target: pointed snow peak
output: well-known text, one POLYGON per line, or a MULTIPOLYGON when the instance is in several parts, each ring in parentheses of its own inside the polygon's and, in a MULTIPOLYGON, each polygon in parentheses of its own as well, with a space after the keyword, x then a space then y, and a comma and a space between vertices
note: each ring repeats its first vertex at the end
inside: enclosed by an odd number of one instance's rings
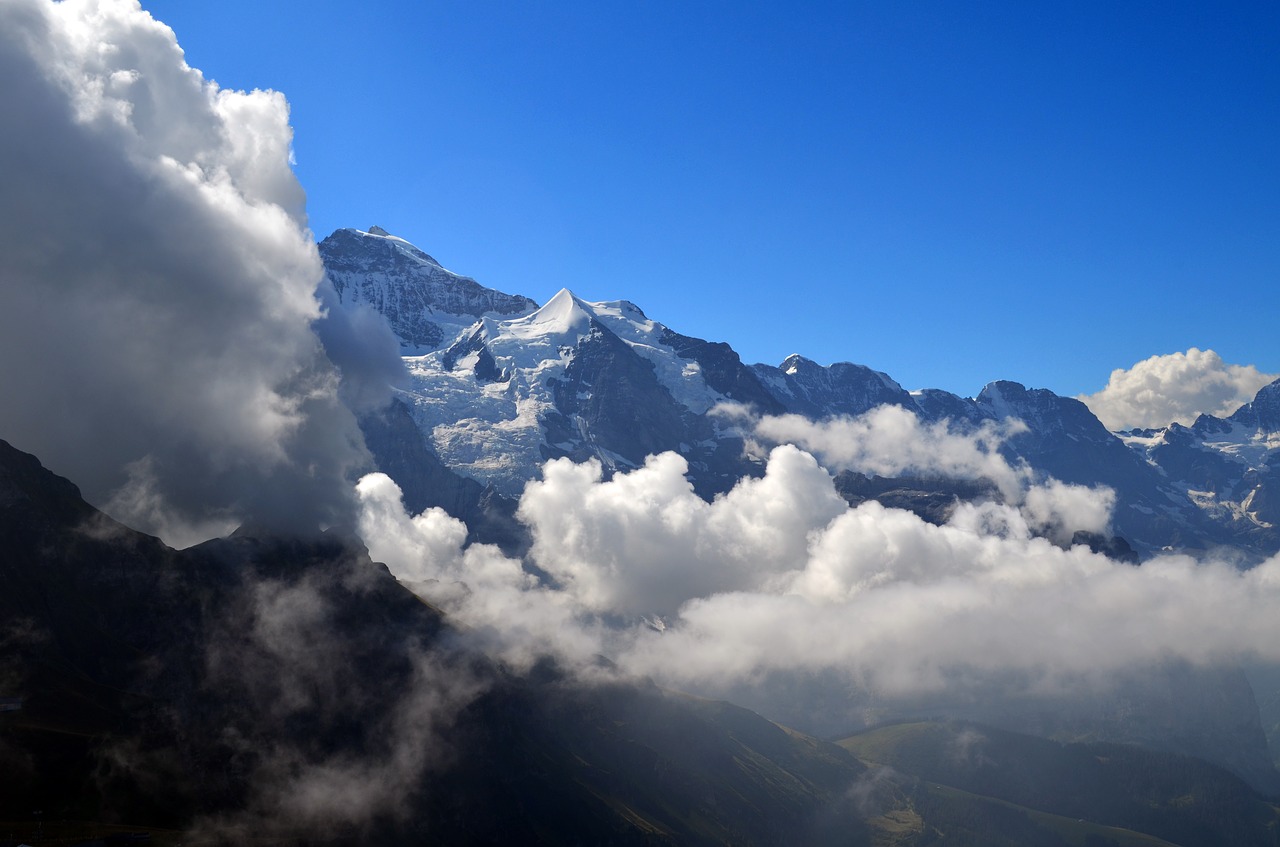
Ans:
POLYGON ((592 317, 595 313, 590 304, 579 298, 566 288, 561 288, 552 298, 530 318, 541 315, 541 320, 557 321, 564 320, 576 321, 582 316, 592 317))
POLYGON ((547 304, 548 306, 555 302, 563 304, 569 302, 580 304, 586 304, 581 299, 574 295, 572 291, 566 287, 562 287, 549 300, 547 304))
POLYGON ((536 336, 581 334, 587 331, 595 314, 592 304, 583 301, 566 288, 562 288, 540 308, 528 315, 509 322, 510 329, 514 334, 524 337, 536 336))
POLYGON ((814 361, 798 354, 789 354, 782 362, 779 366, 779 370, 793 375, 801 371, 816 369, 821 367, 814 361))
POLYGON ((374 225, 369 228, 368 233, 372 235, 385 236, 390 236, 391 234, 380 226, 374 225))

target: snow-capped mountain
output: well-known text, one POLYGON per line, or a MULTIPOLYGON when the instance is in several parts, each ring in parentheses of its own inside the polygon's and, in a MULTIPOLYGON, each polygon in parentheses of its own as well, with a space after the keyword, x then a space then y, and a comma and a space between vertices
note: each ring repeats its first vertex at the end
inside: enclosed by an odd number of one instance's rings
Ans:
MULTIPOLYGON (((626 300, 589 302, 563 289, 542 306, 488 289, 445 270, 415 247, 382 231, 344 230, 325 240, 324 256, 341 256, 330 277, 345 307, 366 304, 383 313, 402 341, 408 379, 388 408, 361 420, 367 443, 380 468, 398 483, 411 512, 437 505, 467 522, 473 537, 519 553, 530 539, 514 516, 519 494, 549 458, 595 459, 607 473, 638 467, 653 453, 675 451, 686 459, 690 483, 709 498, 764 467, 747 450, 751 416, 792 414, 816 421, 863 414, 888 403, 961 431, 1017 418, 1002 448, 1009 463, 1068 483, 1109 486, 1117 494, 1110 536, 1072 538, 1122 559, 1167 548, 1198 549, 1231 544, 1256 557, 1276 551, 1265 486, 1251 481, 1267 472, 1278 415, 1280 387, 1271 386, 1229 420, 1201 419, 1195 427, 1119 435, 1111 432, 1078 400, 1004 381, 992 382, 972 399, 933 389, 907 391, 887 374, 851 362, 824 366, 795 354, 777 366, 744 364, 731 346, 677 333, 626 300), (414 334, 425 320, 438 329, 439 340, 414 334), (1205 471, 1197 474, 1175 469, 1178 455, 1205 471)), ((1056 725, 1036 706, 1003 701, 971 707, 961 703, 930 703, 925 713, 978 717, 1049 735, 1058 728, 1183 751, 1209 750, 1219 762, 1263 786, 1274 778, 1251 693, 1238 669, 1206 671, 1163 666, 1151 669, 1113 706, 1084 697, 1056 700, 1056 725), (1222 696, 1199 703, 1185 694, 1199 689, 1222 696), (1227 712, 1244 718, 1219 721, 1227 712)), ((846 471, 837 475, 834 488, 852 504, 871 498, 941 522, 959 501, 1002 496, 986 480, 870 477, 846 471)))
POLYGON ((1274 550, 1280 546, 1280 380, 1263 387, 1253 400, 1225 419, 1203 414, 1189 427, 1174 423, 1160 430, 1135 430, 1119 434, 1121 439, 1154 467, 1176 488, 1183 491, 1214 523, 1229 528, 1234 539, 1258 550, 1274 550))
POLYGON ((580 461, 595 457, 610 471, 640 466, 647 455, 672 449, 686 455, 700 485, 723 491, 741 474, 741 433, 707 413, 725 399, 745 402, 769 397, 728 349, 702 349, 703 342, 675 334, 627 301, 591 303, 563 289, 537 311, 511 319, 487 314, 438 351, 405 358, 413 386, 400 395, 419 428, 446 465, 508 497, 516 497, 547 459, 564 456, 580 461))
MULTIPOLYGON (((992 382, 974 399, 934 389, 907 391, 888 375, 851 362, 824 366, 796 354, 777 365, 745 365, 730 346, 676 333, 628 301, 588 302, 563 289, 541 307, 527 298, 500 293, 444 269, 422 250, 375 227, 369 231, 339 230, 320 244, 330 279, 345 305, 368 304, 383 314, 402 342, 410 383, 391 410, 365 427, 375 457, 400 483, 411 506, 440 505, 470 521, 497 511, 509 514, 524 485, 549 458, 597 459, 608 473, 639 466, 651 454, 671 450, 685 456, 696 491, 710 497, 761 466, 743 452, 746 436, 739 421, 716 410, 728 402, 760 414, 795 413, 814 420, 860 415, 886 403, 908 409, 927 422, 946 420, 959 429, 1015 418, 1027 425, 1003 446, 1008 460, 1068 483, 1110 486, 1118 495, 1112 530, 1140 551, 1234 545, 1260 555, 1280 547, 1280 504, 1269 494, 1270 460, 1280 440, 1280 387, 1272 385, 1228 420, 1203 417, 1192 426, 1114 435, 1080 401, 1005 381, 992 382)), ((933 519, 956 497, 989 496, 990 490, 942 480, 865 480, 846 476, 837 486, 851 500, 895 491, 896 502, 933 519)))
POLYGON ((887 404, 901 406, 917 412, 917 406, 911 395, 889 376, 861 365, 841 362, 826 367, 797 354, 791 354, 777 367, 761 364, 751 365, 751 370, 776 400, 789 412, 817 418, 839 415, 857 415, 877 406, 887 404))
POLYGON ((407 353, 426 352, 452 340, 459 332, 485 314, 520 315, 533 311, 538 305, 529 298, 501 293, 481 286, 473 280, 445 269, 433 258, 410 243, 374 226, 368 230, 340 229, 321 242, 319 248, 330 281, 344 306, 367 304, 383 315, 407 353))

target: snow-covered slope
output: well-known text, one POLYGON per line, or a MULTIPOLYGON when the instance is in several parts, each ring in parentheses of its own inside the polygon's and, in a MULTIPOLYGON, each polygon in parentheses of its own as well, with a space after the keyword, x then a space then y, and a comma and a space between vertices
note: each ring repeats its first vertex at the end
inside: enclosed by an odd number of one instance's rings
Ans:
POLYGON ((705 413, 728 396, 707 383, 698 359, 682 357, 668 340, 673 334, 627 301, 587 302, 563 289, 531 314, 505 320, 487 315, 467 329, 448 348, 406 359, 413 385, 403 394, 417 423, 447 464, 509 496, 516 496, 549 457, 568 456, 578 460, 595 457, 609 470, 639 466, 649 453, 678 449, 702 470, 714 466, 722 445, 736 458, 742 443, 705 413))

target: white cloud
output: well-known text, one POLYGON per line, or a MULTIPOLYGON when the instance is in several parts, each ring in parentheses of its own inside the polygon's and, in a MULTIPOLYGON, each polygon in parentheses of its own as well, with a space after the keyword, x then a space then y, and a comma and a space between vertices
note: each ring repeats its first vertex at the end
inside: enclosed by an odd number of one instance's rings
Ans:
POLYGON ((1269 611, 1280 598, 1280 558, 1243 574, 1230 566, 1169 557, 1135 567, 1110 560, 1079 546, 1066 550, 1028 534, 1017 512, 1003 506, 967 507, 1003 511, 1004 535, 982 535, 957 525, 933 526, 908 513, 867 503, 839 517, 815 540, 801 569, 776 582, 772 590, 721 593, 688 602, 663 633, 640 633, 619 662, 636 673, 652 674, 670 684, 715 693, 778 673, 835 674, 882 698, 916 696, 962 685, 992 687, 1011 678, 1040 685, 1148 666, 1175 657, 1195 662, 1230 661, 1254 655, 1280 659, 1280 625, 1269 611))
POLYGON ((337 398, 338 379, 310 326, 322 313, 314 292, 323 272, 304 214, 305 195, 289 167, 290 132, 287 103, 279 93, 224 91, 187 66, 172 31, 127 0, 9 0, 0 6, 0 159, 6 178, 0 197, 0 391, 0 434, 76 481, 92 502, 114 508, 116 516, 183 541, 244 517, 302 527, 339 519, 350 506, 347 472, 366 457, 353 417, 337 398))
POLYGON ((689 599, 713 593, 757 586, 762 579, 803 560, 810 533, 819 530, 846 507, 831 487, 831 478, 810 455, 788 445, 773 450, 764 478, 741 480, 731 491, 708 504, 699 498, 684 475, 688 465, 674 452, 649 457, 642 468, 601 482, 601 468, 595 461, 576 466, 567 458, 547 463, 542 480, 528 483, 517 514, 533 530, 532 558, 592 611, 632 615, 670 615, 689 599))
POLYGON ((1103 534, 1107 533, 1116 499, 1114 491, 1108 488, 1096 488, 1064 483, 1053 478, 1042 484, 1031 486, 1026 493, 1021 510, 1031 526, 1057 543, 1065 544, 1070 542, 1076 531, 1103 534))
POLYGON ((505 557, 496 547, 481 544, 464 548, 466 526, 436 507, 412 517, 405 513, 399 487, 384 474, 369 474, 356 485, 360 506, 359 531, 374 559, 388 565, 394 575, 418 595, 448 612, 455 623, 468 629, 478 644, 517 667, 528 667, 542 655, 556 655, 585 667, 600 650, 601 630, 572 595, 546 587, 524 571, 520 561, 505 557))
POLYGON ((1223 417, 1231 414, 1242 405, 1252 400, 1257 391, 1280 375, 1262 373, 1255 366, 1228 364, 1215 352, 1192 347, 1187 352, 1153 356, 1127 369, 1114 369, 1106 386, 1099 393, 1078 396, 1110 430, 1116 431, 1137 428, 1160 428, 1174 422, 1189 425, 1201 413, 1223 417))
POLYGON ((830 467, 886 476, 914 475, 972 480, 985 479, 995 484, 1006 498, 1016 502, 1028 477, 1027 469, 1011 467, 998 450, 1005 439, 1026 429, 1020 421, 985 422, 971 432, 955 432, 947 421, 924 424, 911 410, 886 404, 857 417, 842 417, 816 422, 798 415, 765 416, 756 423, 755 434, 771 441, 792 443, 817 455, 830 467))
POLYGON ((857 417, 843 416, 816 422, 797 415, 765 416, 754 423, 754 434, 769 441, 795 444, 815 454, 830 468, 868 474, 966 480, 984 480, 995 486, 1006 504, 1020 505, 1027 525, 1061 544, 1069 543, 1077 530, 1105 534, 1116 497, 1111 489, 1071 485, 1052 479, 1037 481, 1032 469, 1024 465, 1011 465, 1000 450, 1006 439, 1027 429, 1020 420, 988 421, 959 430, 948 420, 924 424, 913 411, 885 404, 857 417))
POLYGON ((796 713, 794 690, 769 689, 768 679, 798 674, 829 689, 827 700, 806 702, 808 709, 847 708, 846 689, 872 693, 883 700, 946 692, 958 686, 993 692, 1006 685, 1052 687, 1178 658, 1194 662, 1237 660, 1248 655, 1280 660, 1280 557, 1244 573, 1227 564, 1167 556, 1135 568, 1078 546, 1066 549, 1035 533, 1047 525, 1101 528, 1109 511, 1110 495, 1051 482, 1029 491, 1021 508, 992 502, 960 505, 946 526, 932 525, 907 512, 870 502, 851 509, 836 499, 829 475, 806 453, 786 445, 773 449, 765 478, 747 481, 710 504, 694 498, 682 476, 684 463, 671 453, 651 458, 644 468, 603 481, 595 465, 549 462, 544 481, 529 484, 519 513, 536 538, 530 562, 551 576, 540 582, 491 548, 460 549, 461 527, 445 528, 437 515, 417 522, 404 514, 393 485, 373 477, 360 483, 367 516, 361 524, 376 558, 400 557, 393 570, 415 580, 432 573, 441 583, 419 589, 439 599, 501 655, 526 664, 540 651, 583 666, 599 652, 627 673, 649 676, 664 684, 716 696, 754 691, 753 708, 796 713), (384 547, 376 532, 402 541, 384 547), (466 582, 466 590, 448 590, 449 580, 466 582))

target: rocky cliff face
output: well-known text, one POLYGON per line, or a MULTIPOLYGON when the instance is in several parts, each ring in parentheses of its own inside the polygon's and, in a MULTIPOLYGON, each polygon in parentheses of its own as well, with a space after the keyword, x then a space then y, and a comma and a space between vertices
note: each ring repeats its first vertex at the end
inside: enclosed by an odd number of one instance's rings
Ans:
POLYGON ((887 375, 864 366, 841 362, 825 367, 794 353, 776 367, 759 364, 752 366, 752 370, 771 394, 787 411, 817 419, 842 415, 855 416, 881 405, 896 405, 916 411, 917 406, 911 395, 887 375))
POLYGON ((433 258, 416 247, 376 226, 367 231, 342 228, 320 242, 319 249, 330 281, 344 306, 352 307, 365 304, 382 313, 407 353, 427 352, 451 342, 459 330, 486 314, 509 316, 528 313, 537 307, 531 299, 517 295, 509 295, 483 287, 473 280, 445 269, 433 258))

